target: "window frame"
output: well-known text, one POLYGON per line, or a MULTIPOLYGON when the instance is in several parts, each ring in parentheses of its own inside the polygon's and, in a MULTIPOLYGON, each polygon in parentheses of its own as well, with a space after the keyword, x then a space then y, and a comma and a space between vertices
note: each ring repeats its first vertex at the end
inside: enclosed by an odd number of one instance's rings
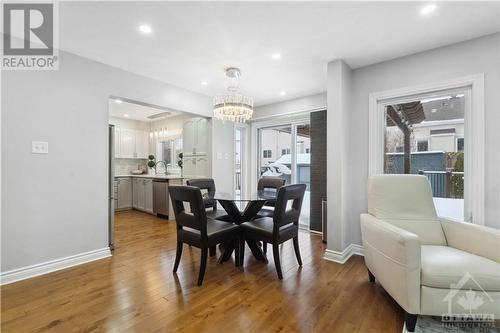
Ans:
POLYGON ((461 90, 466 92, 466 101, 464 119, 465 136, 470 140, 464 140, 464 149, 465 153, 464 170, 468 176, 464 180, 465 184, 464 199, 464 220, 479 224, 485 225, 485 139, 484 130, 485 126, 484 115, 484 73, 477 74, 441 82, 420 85, 373 93, 369 94, 369 175, 383 174, 383 159, 385 122, 385 114, 384 109, 386 105, 402 103, 419 98, 435 96, 454 90, 461 90))

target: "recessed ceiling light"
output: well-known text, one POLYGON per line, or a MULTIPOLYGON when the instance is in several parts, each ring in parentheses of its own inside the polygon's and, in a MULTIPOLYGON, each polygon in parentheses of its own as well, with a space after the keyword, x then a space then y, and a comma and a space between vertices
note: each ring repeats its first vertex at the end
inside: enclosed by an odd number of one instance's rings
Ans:
POLYGON ((281 58, 281 55, 279 53, 276 53, 272 54, 271 58, 272 56, 272 60, 273 59, 277 60, 281 58))
POLYGON ((458 94, 457 93, 456 98, 461 98, 465 96, 464 94, 458 94))
POLYGON ((208 84, 208 82, 206 81, 202 81, 201 84, 203 86, 207 86, 208 84))
POLYGON ((279 94, 281 95, 279 96, 285 96, 286 94, 286 92, 285 91, 281 91, 279 94))
POLYGON ((429 4, 425 6, 420 10, 420 13, 423 15, 428 15, 435 11, 437 7, 437 5, 435 4, 429 4))
POLYGON ((115 99, 115 103, 120 104, 124 102, 120 99, 115 99))
POLYGON ((151 34, 152 32, 152 27, 148 25, 144 24, 139 26, 139 31, 145 34, 151 34))
POLYGON ((434 108, 432 109, 431 110, 432 114, 433 113, 437 112, 437 110, 438 109, 434 108))
POLYGON ((124 114, 124 117, 128 118, 130 116, 128 114, 124 114))

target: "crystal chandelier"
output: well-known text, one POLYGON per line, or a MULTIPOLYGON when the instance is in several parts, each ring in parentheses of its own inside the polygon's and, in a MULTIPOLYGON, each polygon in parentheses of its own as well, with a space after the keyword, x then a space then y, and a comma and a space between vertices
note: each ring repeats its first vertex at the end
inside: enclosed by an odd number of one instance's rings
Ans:
POLYGON ((230 121, 243 123, 251 119, 253 112, 253 99, 247 96, 238 93, 239 85, 239 80, 241 76, 241 71, 237 68, 226 68, 226 76, 237 82, 229 85, 227 89, 228 93, 224 95, 215 96, 213 102, 213 107, 214 117, 224 121, 228 120, 230 121))

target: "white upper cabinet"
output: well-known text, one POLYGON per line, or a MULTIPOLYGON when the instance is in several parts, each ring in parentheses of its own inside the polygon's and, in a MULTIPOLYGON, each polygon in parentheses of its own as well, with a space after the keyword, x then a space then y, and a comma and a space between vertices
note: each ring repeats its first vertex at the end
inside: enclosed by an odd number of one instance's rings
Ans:
POLYGON ((196 144, 195 135, 196 132, 195 127, 195 118, 192 118, 184 123, 183 128, 183 154, 186 155, 191 155, 195 153, 196 147, 195 149, 196 144))
POLYGON ((120 129, 120 142, 119 146, 120 146, 119 150, 120 152, 119 157, 122 158, 135 158, 135 130, 125 129, 120 129))
POLYGON ((135 150, 136 158, 147 159, 149 154, 149 133, 145 131, 135 131, 135 150))
POLYGON ((204 118, 192 118, 184 123, 183 130, 183 149, 184 155, 205 155, 209 154, 209 145, 210 141, 209 132, 209 123, 208 119, 204 118))
POLYGON ((115 128, 115 158, 128 158, 132 159, 134 158, 147 159, 149 154, 149 133, 145 131, 121 128, 115 128))
POLYGON ((116 127, 115 126, 114 133, 114 152, 115 158, 119 158, 120 156, 120 129, 116 127))

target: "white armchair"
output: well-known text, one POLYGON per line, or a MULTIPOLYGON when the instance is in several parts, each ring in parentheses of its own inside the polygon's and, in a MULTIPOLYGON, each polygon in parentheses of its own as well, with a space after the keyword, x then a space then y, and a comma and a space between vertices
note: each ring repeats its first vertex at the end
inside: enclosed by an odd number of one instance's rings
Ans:
POLYGON ((417 315, 480 314, 494 315, 497 320, 500 316, 500 230, 462 222, 449 221, 438 217, 435 210, 430 184, 425 176, 411 175, 377 175, 369 178, 368 193, 368 214, 361 214, 361 227, 365 258, 370 281, 374 282, 376 278, 383 287, 406 312, 406 331, 414 332, 417 315), (471 290, 483 300, 464 310, 464 302, 471 290))

